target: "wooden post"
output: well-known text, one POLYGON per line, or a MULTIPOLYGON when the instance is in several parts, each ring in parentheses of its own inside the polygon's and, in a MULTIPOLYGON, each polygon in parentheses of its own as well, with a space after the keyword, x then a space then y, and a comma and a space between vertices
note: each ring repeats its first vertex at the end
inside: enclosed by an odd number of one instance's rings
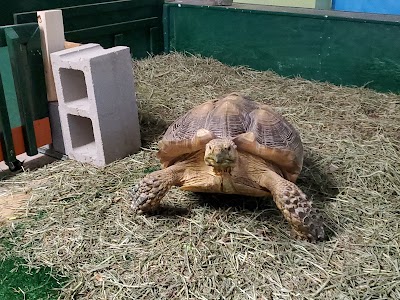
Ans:
POLYGON ((63 22, 62 11, 60 10, 49 10, 45 11, 37 11, 38 22, 40 30, 41 40, 41 44, 44 67, 46 85, 47 91, 47 95, 48 101, 57 101, 57 96, 54 81, 51 63, 50 58, 51 53, 63 50, 65 45, 64 28, 63 22))

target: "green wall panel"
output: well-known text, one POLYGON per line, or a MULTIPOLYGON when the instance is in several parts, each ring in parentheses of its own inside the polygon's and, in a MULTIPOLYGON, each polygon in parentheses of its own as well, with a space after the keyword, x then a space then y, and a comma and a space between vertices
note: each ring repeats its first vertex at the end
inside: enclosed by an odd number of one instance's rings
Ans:
MULTIPOLYGON (((70 41, 84 43, 98 43, 107 48, 119 45, 125 45, 131 48, 132 56, 136 58, 141 58, 146 56, 150 53, 157 54, 163 51, 162 22, 162 0, 119 0, 85 5, 61 7, 63 15, 65 34, 66 39, 70 41)), ((14 19, 15 23, 19 23, 36 22, 36 11, 30 12, 14 13, 14 19)))
POLYGON ((41 10, 52 9, 56 8, 69 6, 84 5, 93 3, 97 3, 106 2, 110 0, 19 0, 15 1, 3 0, 1 1, 0 20, 0 25, 9 25, 13 24, 13 14, 17 13, 41 10))
POLYGON ((163 50, 161 24, 161 18, 153 17, 150 18, 106 25, 94 27, 75 30, 66 32, 66 39, 70 41, 85 43, 98 43, 107 48, 119 45, 129 46, 133 57, 138 58, 142 58, 148 56, 148 53, 158 54, 163 50), (151 33, 153 28, 161 28, 155 34, 151 33), (153 47, 151 42, 155 40, 153 47))
MULTIPOLYGON (((133 20, 143 19, 156 16, 161 17, 162 15, 162 7, 163 1, 157 0, 119 0, 117 1, 109 1, 104 3, 94 3, 86 5, 66 6, 61 6, 63 14, 65 31, 71 31, 85 28, 117 23, 121 23, 133 20)), ((15 23, 36 22, 36 12, 38 9, 32 12, 14 13, 14 19, 15 23)), ((101 2, 99 1, 92 1, 95 2, 101 2)))
POLYGON ((168 4, 164 5, 164 24, 165 50, 186 51, 216 58, 225 63, 233 65, 246 65, 259 70, 271 69, 284 76, 301 76, 308 79, 328 81, 336 84, 366 86, 383 91, 400 92, 400 17, 389 17, 350 13, 301 9, 275 8, 271 10, 261 6, 235 4, 230 8, 168 4))

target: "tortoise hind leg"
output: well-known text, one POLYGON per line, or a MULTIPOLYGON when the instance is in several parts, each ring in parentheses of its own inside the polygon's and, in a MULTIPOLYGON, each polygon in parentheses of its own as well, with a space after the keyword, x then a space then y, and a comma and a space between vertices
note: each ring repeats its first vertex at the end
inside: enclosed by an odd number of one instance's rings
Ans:
POLYGON ((274 200, 277 206, 282 212, 285 218, 290 224, 292 227, 292 232, 297 238, 312 241, 320 240, 324 239, 324 231, 322 218, 312 206, 312 201, 308 199, 304 193, 293 183, 283 178, 271 170, 269 170, 263 174, 260 183, 271 191, 274 200))
POLYGON ((181 180, 183 173, 184 169, 174 165, 167 168, 151 173, 147 175, 140 181, 138 185, 133 191, 133 196, 131 206, 131 208, 135 211, 147 212, 155 210, 159 205, 162 199, 172 186, 178 186, 181 184, 181 180))

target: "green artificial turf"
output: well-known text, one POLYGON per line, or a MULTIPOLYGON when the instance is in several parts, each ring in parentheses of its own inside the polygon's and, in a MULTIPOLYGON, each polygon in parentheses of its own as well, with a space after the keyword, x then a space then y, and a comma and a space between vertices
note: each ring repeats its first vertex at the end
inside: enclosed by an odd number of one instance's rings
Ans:
POLYGON ((18 258, 7 258, 4 260, 0 261, 0 299, 5 300, 16 300, 21 299, 32 300, 57 299, 59 292, 56 288, 60 288, 62 279, 53 277, 50 268, 30 269, 23 265, 24 261, 18 258))
POLYGON ((3 226, 0 231, 0 300, 46 300, 57 299, 60 293, 59 289, 62 285, 65 279, 55 274, 49 267, 35 268, 29 269, 22 258, 17 257, 13 255, 14 244, 19 240, 25 229, 25 225, 21 223, 17 223, 11 232, 3 226))

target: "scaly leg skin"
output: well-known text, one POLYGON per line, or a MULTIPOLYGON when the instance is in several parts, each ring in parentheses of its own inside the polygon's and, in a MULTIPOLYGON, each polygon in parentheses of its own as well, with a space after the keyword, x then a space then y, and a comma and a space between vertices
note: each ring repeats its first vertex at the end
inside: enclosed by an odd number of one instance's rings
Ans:
POLYGON ((178 170, 181 169, 174 166, 170 167, 154 172, 147 175, 141 180, 136 188, 134 188, 132 195, 133 197, 131 207, 135 212, 147 212, 154 211, 159 205, 162 199, 172 186, 179 185, 182 171, 178 170))
POLYGON ((308 200, 306 196, 294 183, 288 181, 280 183, 279 190, 275 194, 273 193, 274 200, 278 207, 282 212, 292 227, 292 234, 297 238, 313 242, 324 239, 324 231, 322 218, 318 213, 316 209, 312 207, 312 201, 308 200))
POLYGON ((290 224, 292 227, 292 233, 296 238, 313 242, 319 240, 323 240, 325 236, 322 218, 318 213, 317 210, 312 207, 312 201, 308 200, 305 194, 293 183, 284 179, 272 171, 268 171, 261 181, 263 185, 269 189, 277 206, 282 212, 285 218, 290 224))

